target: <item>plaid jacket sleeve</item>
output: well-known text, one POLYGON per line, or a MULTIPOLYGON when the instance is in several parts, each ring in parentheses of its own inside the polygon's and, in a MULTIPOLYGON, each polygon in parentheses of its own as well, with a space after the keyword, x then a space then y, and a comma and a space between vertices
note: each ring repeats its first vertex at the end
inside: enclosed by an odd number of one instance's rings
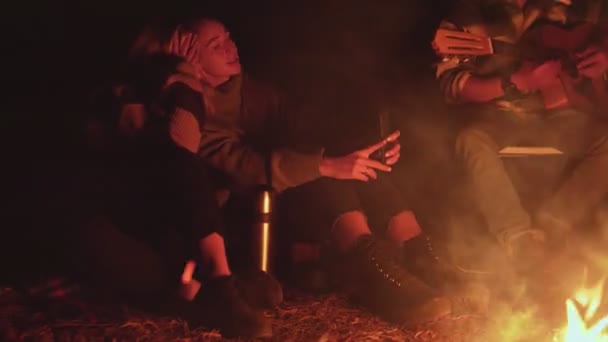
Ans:
MULTIPOLYGON (((465 62, 460 58, 453 56, 446 56, 436 65, 436 78, 438 79, 440 90, 445 99, 448 103, 460 103, 461 92, 467 80, 472 74, 474 68, 473 61, 465 62)), ((447 21, 445 21, 440 24, 440 28, 458 30, 457 26, 447 21)))

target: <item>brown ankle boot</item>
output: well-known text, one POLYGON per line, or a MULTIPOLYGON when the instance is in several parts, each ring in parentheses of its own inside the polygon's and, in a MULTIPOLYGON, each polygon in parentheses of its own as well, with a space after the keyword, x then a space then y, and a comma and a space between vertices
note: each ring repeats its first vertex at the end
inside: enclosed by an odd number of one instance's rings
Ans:
POLYGON ((196 297, 195 302, 205 308, 208 314, 205 318, 206 325, 210 328, 219 329, 224 337, 242 337, 249 338, 272 337, 272 329, 271 320, 265 317, 263 313, 255 310, 243 299, 236 286, 234 277, 230 276, 222 277, 212 278, 203 282, 198 296, 196 297))
POLYGON ((443 296, 406 270, 398 261, 398 251, 390 242, 375 239, 371 236, 365 236, 360 239, 349 256, 355 273, 354 296, 359 303, 386 320, 398 323, 418 323, 433 320, 451 314, 451 303, 449 299, 443 296))
POLYGON ((444 290, 446 287, 459 285, 465 278, 464 273, 451 263, 447 261, 445 255, 439 252, 436 245, 429 235, 423 234, 414 238, 404 242, 402 248, 402 264, 409 272, 423 280, 427 284, 438 290, 444 290))
POLYGON ((254 309, 268 310, 273 308, 280 304, 283 300, 283 292, 281 284, 270 274, 259 270, 242 271, 235 275, 235 284, 244 300, 254 309))

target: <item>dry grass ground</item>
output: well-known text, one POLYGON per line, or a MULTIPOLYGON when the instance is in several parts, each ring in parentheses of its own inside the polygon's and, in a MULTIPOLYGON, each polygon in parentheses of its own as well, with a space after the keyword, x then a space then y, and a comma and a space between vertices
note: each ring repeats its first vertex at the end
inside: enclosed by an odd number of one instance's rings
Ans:
MULTIPOLYGON (((530 331, 530 322, 519 321, 507 323, 503 318, 498 320, 475 314, 458 314, 419 326, 396 326, 383 321, 349 303, 346 299, 336 295, 310 295, 294 292, 287 295, 286 302, 274 312, 270 313, 275 319, 275 334, 271 341, 419 341, 423 342, 438 341, 541 341, 545 339, 535 339, 522 338, 525 334, 508 335, 511 330, 506 324, 517 324, 530 331)), ((94 308, 95 317, 86 316, 80 308, 71 312, 64 306, 47 308, 43 313, 33 305, 25 305, 14 291, 6 289, 1 296, 0 317, 0 340, 7 341, 225 341, 218 332, 203 329, 191 330, 185 322, 168 318, 153 317, 124 307, 102 308, 94 308)), ((550 337, 550 332, 546 331, 542 335, 550 337)))

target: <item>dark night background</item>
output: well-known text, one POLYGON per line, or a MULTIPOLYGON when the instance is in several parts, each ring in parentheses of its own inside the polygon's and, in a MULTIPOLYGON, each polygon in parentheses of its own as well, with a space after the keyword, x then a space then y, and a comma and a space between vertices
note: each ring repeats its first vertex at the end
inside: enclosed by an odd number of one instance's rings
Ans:
POLYGON ((396 116, 391 126, 402 130, 403 155, 399 170, 393 173, 406 188, 417 189, 420 196, 417 200, 432 212, 437 191, 444 192, 446 161, 449 155, 450 120, 438 94, 433 65, 437 60, 429 46, 436 27, 452 3, 448 0, 304 0, 290 1, 268 0, 251 1, 219 0, 214 3, 197 0, 163 1, 72 1, 36 2, 18 1, 6 10, 2 24, 9 36, 2 53, 7 60, 4 74, 5 118, 8 122, 8 156, 16 159, 7 169, 16 171, 17 175, 9 178, 9 191, 16 190, 12 203, 18 203, 26 216, 37 215, 31 200, 36 197, 40 204, 48 200, 40 194, 40 187, 54 187, 75 175, 75 171, 61 165, 77 163, 84 155, 78 147, 83 144, 83 122, 90 110, 90 99, 94 90, 112 81, 136 33, 146 22, 178 19, 186 15, 209 15, 225 22, 235 38, 245 70, 260 79, 273 83, 307 106, 311 124, 311 140, 320 140, 337 152, 343 152, 377 140, 377 113, 389 107, 396 116), (435 191, 427 186, 433 183, 435 191))
MULTIPOLYGON (((2 49, 9 62, 4 78, 11 104, 11 112, 18 127, 41 127, 46 144, 61 141, 81 123, 87 103, 93 90, 111 79, 138 29, 151 20, 169 20, 196 13, 209 14, 224 20, 236 39, 245 69, 258 78, 272 82, 307 104, 330 132, 339 126, 341 133, 358 131, 355 118, 359 116, 373 118, 385 104, 399 102, 400 117, 433 116, 437 99, 432 97, 436 87, 433 81, 433 64, 435 60, 430 47, 433 31, 449 4, 446 0, 411 0, 353 1, 343 0, 281 1, 275 0, 206 2, 201 0, 159 1, 89 1, 88 2, 64 1, 38 3, 22 2, 14 3, 3 24, 9 26, 9 49, 2 49)), ((329 132, 322 132, 322 136, 336 138, 329 132)))
POLYGON ((419 201, 437 201, 425 184, 441 178, 449 149, 450 121, 437 91, 433 65, 437 60, 430 46, 434 30, 451 5, 450 0, 307 0, 288 1, 270 0, 248 1, 227 0, 212 2, 200 0, 156 1, 86 1, 63 0, 38 2, 18 1, 7 5, 1 22, 7 35, 2 52, 5 62, 3 80, 5 128, 8 192, 12 199, 26 216, 35 215, 32 197, 45 204, 40 187, 59 187, 62 181, 70 181, 77 172, 64 165, 77 165, 84 154, 79 147, 83 145, 84 121, 90 110, 93 91, 113 80, 130 44, 141 27, 148 22, 178 20, 184 16, 209 15, 224 21, 236 40, 245 70, 259 79, 273 83, 305 105, 311 122, 310 140, 319 140, 335 152, 345 152, 377 140, 377 113, 389 107, 396 116, 391 126, 402 129, 403 158, 396 177, 409 187, 421 186, 423 195, 419 201))
POLYGON ((78 187, 80 160, 85 159, 83 123, 91 109, 92 93, 115 78, 130 44, 141 27, 150 21, 170 21, 198 14, 214 17, 224 22, 236 40, 244 70, 259 79, 276 85, 303 104, 310 118, 310 139, 322 143, 335 153, 345 152, 379 140, 376 124, 379 111, 390 109, 393 115, 392 128, 401 130, 402 158, 392 174, 400 187, 408 196, 424 231, 440 232, 460 242, 457 247, 478 257, 481 253, 466 238, 459 229, 469 230, 484 224, 467 214, 474 207, 462 188, 463 179, 451 161, 451 140, 462 118, 443 104, 434 75, 437 59, 431 48, 434 30, 456 0, 120 0, 78 0, 36 1, 18 0, 2 3, 0 26, 5 34, 0 52, 3 58, 1 114, 5 152, 2 158, 7 202, 3 209, 10 215, 3 221, 0 239, 0 282, 5 269, 18 268, 22 253, 42 264, 51 252, 44 238, 62 230, 56 218, 76 210, 68 204, 58 204, 65 189, 78 187), (32 235, 40 245, 28 246, 36 253, 30 253, 12 241, 29 241, 32 235))

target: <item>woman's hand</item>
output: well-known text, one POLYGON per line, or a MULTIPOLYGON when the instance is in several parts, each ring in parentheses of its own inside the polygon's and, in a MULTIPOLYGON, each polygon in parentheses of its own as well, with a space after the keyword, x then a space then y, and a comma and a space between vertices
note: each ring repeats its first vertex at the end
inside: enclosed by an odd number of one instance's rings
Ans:
POLYGON ((398 162, 400 158, 400 154, 401 146, 399 143, 395 143, 385 154, 386 161, 386 165, 392 166, 398 162))
POLYGON ((319 170, 322 176, 337 179, 352 179, 366 182, 372 179, 377 179, 377 170, 385 172, 389 172, 392 170, 390 166, 396 163, 401 155, 399 153, 400 145, 396 145, 386 153, 387 161, 388 166, 376 160, 370 159, 370 155, 387 144, 396 141, 400 134, 400 131, 396 131, 386 138, 379 142, 344 156, 332 158, 323 158, 319 166, 319 170))
POLYGON ((179 27, 175 29, 169 41, 168 48, 168 52, 175 55, 183 57, 187 61, 191 63, 198 62, 200 49, 199 46, 198 35, 186 31, 179 27))
POLYGON ((577 68, 580 74, 584 76, 592 79, 597 78, 601 76, 608 71, 608 52, 597 47, 591 47, 576 55, 578 59, 577 68))

